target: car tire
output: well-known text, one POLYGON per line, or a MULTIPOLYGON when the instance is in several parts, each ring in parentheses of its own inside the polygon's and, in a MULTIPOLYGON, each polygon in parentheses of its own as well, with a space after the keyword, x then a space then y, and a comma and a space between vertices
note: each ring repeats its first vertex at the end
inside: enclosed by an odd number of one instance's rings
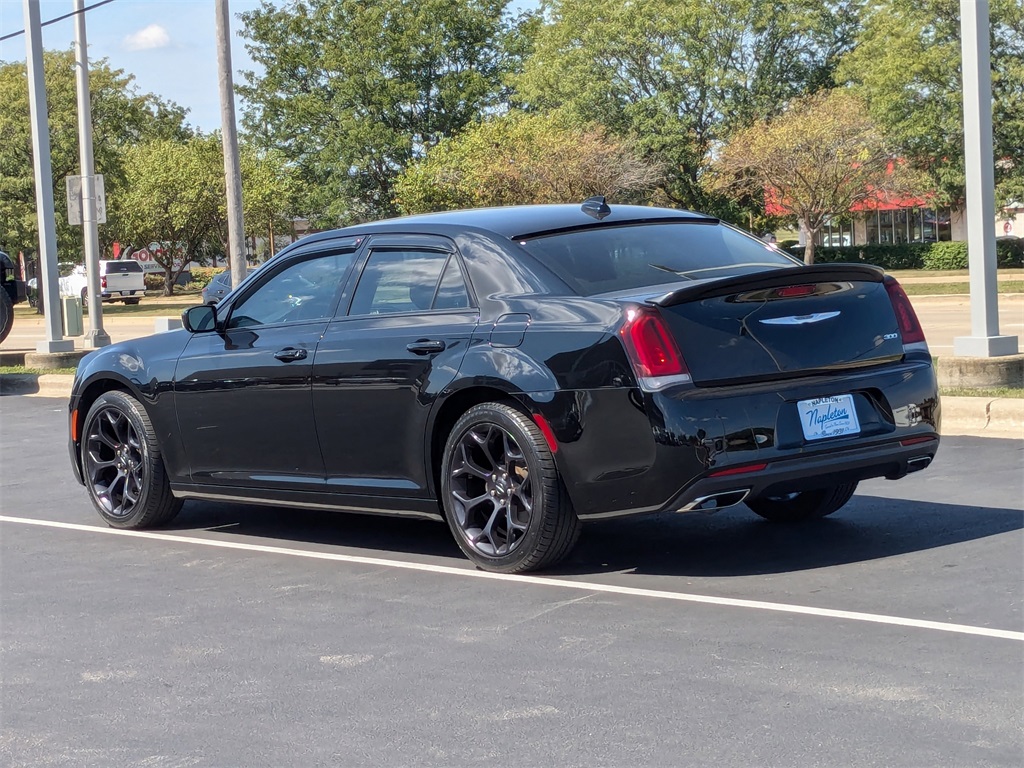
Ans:
POLYGON ((828 516, 843 507, 853 495, 857 487, 858 482, 852 482, 821 489, 808 490, 779 496, 763 496, 746 502, 747 506, 758 515, 773 522, 791 523, 828 516))
POLYGON ((130 298, 128 299, 124 299, 124 305, 138 305, 140 302, 140 298, 130 298))
POLYGON ((460 548, 481 569, 494 572, 513 573, 552 567, 567 556, 577 541, 581 527, 543 434, 529 416, 504 403, 486 403, 472 407, 457 421, 446 442, 441 467, 442 503, 447 521, 460 548))
POLYGON ((172 495, 155 432, 148 416, 140 402, 126 392, 115 390, 104 393, 93 403, 84 421, 81 446, 82 471, 91 500, 102 518, 112 527, 130 529, 156 527, 170 522, 180 510, 183 503, 172 495))
POLYGON ((14 320, 13 303, 6 290, 0 287, 0 344, 6 339, 12 329, 14 320))

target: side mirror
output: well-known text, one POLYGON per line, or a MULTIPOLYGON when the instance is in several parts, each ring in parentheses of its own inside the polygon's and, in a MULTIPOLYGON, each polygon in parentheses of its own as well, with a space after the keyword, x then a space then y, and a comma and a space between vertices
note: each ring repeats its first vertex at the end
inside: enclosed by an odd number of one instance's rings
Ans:
POLYGON ((184 328, 192 333, 199 333, 212 331, 216 329, 217 321, 217 313, 215 305, 201 305, 188 308, 183 311, 181 317, 184 328))

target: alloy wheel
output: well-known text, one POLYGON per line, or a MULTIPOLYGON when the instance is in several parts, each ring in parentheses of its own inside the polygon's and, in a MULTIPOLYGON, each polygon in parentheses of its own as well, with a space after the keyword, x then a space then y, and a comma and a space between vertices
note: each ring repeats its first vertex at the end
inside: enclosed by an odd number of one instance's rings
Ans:
POLYGON ((131 514, 141 498, 145 484, 145 470, 143 450, 138 432, 125 413, 114 407, 108 407, 96 413, 90 422, 84 448, 85 472, 97 501, 110 516, 121 518, 131 514))
POLYGON ((525 454, 516 441, 506 430, 495 424, 475 424, 462 435, 450 465, 450 489, 457 526, 470 546, 479 554, 489 557, 502 557, 514 551, 527 531, 533 514, 535 499, 529 470, 525 454))

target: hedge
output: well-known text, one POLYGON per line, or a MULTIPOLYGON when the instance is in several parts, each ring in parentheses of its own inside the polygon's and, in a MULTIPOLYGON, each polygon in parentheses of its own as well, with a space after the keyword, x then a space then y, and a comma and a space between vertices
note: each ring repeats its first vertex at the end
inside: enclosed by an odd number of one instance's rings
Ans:
MULTIPOLYGON (((843 262, 863 262, 890 270, 907 269, 940 270, 962 270, 968 268, 967 243, 959 240, 929 243, 889 244, 868 244, 857 246, 815 248, 815 259, 816 263, 843 262)), ((997 262, 999 267, 1024 267, 1024 239, 1010 239, 996 242, 997 262)), ((803 248, 795 246, 788 249, 798 257, 803 257, 803 248)))
POLYGON ((194 287, 198 289, 206 288, 216 275, 226 270, 222 267, 194 267, 191 271, 191 283, 189 287, 194 287))

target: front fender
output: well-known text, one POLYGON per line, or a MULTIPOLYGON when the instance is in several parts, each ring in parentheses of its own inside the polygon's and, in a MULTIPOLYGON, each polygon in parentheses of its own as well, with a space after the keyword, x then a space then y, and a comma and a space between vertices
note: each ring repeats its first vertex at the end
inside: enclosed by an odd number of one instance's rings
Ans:
POLYGON ((118 389, 128 392, 142 403, 152 424, 163 455, 165 467, 172 482, 189 470, 179 435, 174 403, 173 381, 176 362, 191 335, 186 331, 173 331, 115 344, 96 351, 83 358, 78 367, 69 402, 69 449, 76 474, 81 482, 80 455, 81 433, 87 413, 92 404, 103 392, 118 389))

